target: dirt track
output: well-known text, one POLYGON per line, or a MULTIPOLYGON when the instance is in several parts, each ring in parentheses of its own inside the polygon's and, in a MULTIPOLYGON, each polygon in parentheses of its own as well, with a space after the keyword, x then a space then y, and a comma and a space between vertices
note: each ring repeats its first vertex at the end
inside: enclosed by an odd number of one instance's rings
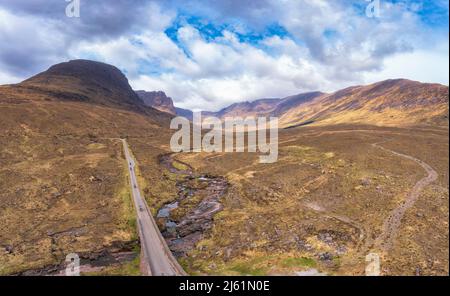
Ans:
POLYGON ((380 143, 374 143, 373 146, 393 154, 413 161, 417 163, 427 172, 428 175, 418 181, 407 195, 405 201, 395 208, 384 222, 382 232, 375 242, 375 246, 386 252, 391 248, 396 236, 401 223, 402 218, 407 210, 412 207, 420 195, 421 191, 427 186, 436 180, 438 176, 438 174, 431 166, 420 160, 411 156, 390 150, 379 145, 380 143))

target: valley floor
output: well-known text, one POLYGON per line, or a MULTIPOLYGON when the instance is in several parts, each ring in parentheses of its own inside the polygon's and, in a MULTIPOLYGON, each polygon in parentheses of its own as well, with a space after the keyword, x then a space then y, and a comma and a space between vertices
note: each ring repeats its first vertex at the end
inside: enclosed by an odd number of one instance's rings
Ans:
MULTIPOLYGON (((193 167, 195 171, 214 176, 224 176, 230 184, 227 192, 220 200, 224 209, 214 216, 212 229, 203 232, 202 237, 194 247, 187 245, 179 259, 187 271, 193 274, 296 274, 304 272, 321 272, 332 275, 364 275, 367 254, 376 252, 381 258, 381 270, 383 275, 448 275, 448 128, 386 128, 367 126, 334 126, 329 127, 302 127, 281 131, 280 136, 280 154, 278 162, 271 164, 259 164, 257 155, 247 153, 217 154, 195 153, 179 154, 174 157, 193 167)), ((195 196, 202 192, 193 185, 193 197, 179 204, 174 211, 175 222, 183 220, 183 213, 196 208, 195 196)), ((150 196, 150 201, 158 208, 169 201, 153 200, 150 196)), ((197 232, 193 229, 187 236, 197 232)))
MULTIPOLYGON (((448 275, 449 226, 448 127, 387 128, 383 127, 342 125, 325 127, 305 126, 280 131, 279 160, 272 164, 260 164, 257 153, 183 153, 160 158, 168 153, 169 135, 159 136, 158 132, 137 133, 138 129, 123 130, 138 165, 138 181, 149 206, 169 244, 186 272, 197 275, 268 275, 293 274, 364 275, 367 254, 379 253, 382 275, 448 275), (170 221, 157 218, 160 210, 177 201, 170 213, 170 221)), ((114 254, 122 250, 137 255, 135 214, 127 184, 127 168, 119 141, 111 140, 110 135, 76 136, 57 136, 53 142, 22 125, 22 139, 13 134, 6 142, 1 153, 3 163, 0 169, 0 233, 2 252, 0 256, 0 273, 9 274, 60 264, 68 252, 81 251, 85 258, 94 262, 106 252, 114 254), (6 156, 19 148, 25 153, 10 162, 6 156)), ((138 274, 139 259, 132 256, 127 259, 130 264, 114 269, 105 269, 105 274, 138 274)))

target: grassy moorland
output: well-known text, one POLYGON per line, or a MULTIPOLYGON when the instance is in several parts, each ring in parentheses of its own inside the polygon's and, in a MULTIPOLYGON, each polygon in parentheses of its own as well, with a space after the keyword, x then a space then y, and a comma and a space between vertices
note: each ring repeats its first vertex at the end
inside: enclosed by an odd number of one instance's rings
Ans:
POLYGON ((193 166, 196 170, 226 176, 232 186, 222 200, 225 209, 215 216, 213 228, 182 261, 188 271, 195 274, 283 274, 315 268, 328 274, 360 275, 364 273, 365 257, 369 252, 377 252, 382 257, 382 274, 420 274, 425 275, 448 274, 448 128, 386 128, 367 126, 306 127, 286 130, 280 134, 280 154, 278 162, 271 164, 259 164, 257 156, 248 153, 234 154, 178 154, 179 158, 193 166), (401 204, 417 182, 426 175, 424 169, 413 161, 403 158, 371 145, 380 142, 383 147, 416 157, 432 166, 438 172, 438 179, 424 189, 414 206, 406 211, 391 248, 385 250, 376 245, 377 238, 382 235, 384 222, 392 211, 401 204))

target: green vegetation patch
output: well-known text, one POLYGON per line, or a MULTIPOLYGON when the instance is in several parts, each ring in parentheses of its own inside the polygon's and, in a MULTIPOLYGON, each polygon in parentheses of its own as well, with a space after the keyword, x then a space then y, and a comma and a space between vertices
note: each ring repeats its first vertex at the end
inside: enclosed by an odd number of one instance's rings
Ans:
POLYGON ((131 236, 130 240, 138 240, 137 225, 136 218, 136 214, 130 189, 130 187, 128 184, 128 176, 129 175, 125 174, 125 182, 124 187, 120 190, 119 194, 121 199, 123 203, 123 221, 121 227, 123 231, 130 232, 131 236))
POLYGON ((189 167, 186 165, 178 161, 173 161, 172 164, 172 166, 178 170, 182 171, 186 171, 189 170, 189 167))
POLYGON ((87 148, 91 150, 97 150, 101 149, 106 148, 106 145, 101 143, 92 143, 88 145, 87 144, 87 148))
POLYGON ((269 270, 269 266, 266 265, 268 257, 258 257, 251 260, 237 263, 230 268, 230 270, 238 273, 242 275, 248 275, 259 276, 266 275, 269 270))
POLYGON ((317 265, 316 261, 314 259, 305 257, 301 257, 299 258, 287 258, 283 260, 282 259, 281 265, 286 268, 305 267, 311 268, 315 268, 317 265))

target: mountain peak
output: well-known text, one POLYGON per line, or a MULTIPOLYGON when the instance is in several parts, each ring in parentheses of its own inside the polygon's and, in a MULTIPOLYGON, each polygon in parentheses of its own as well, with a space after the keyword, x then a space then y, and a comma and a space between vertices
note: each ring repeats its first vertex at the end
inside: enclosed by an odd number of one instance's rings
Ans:
POLYGON ((148 106, 156 109, 160 111, 168 113, 174 115, 176 114, 176 110, 173 103, 173 100, 164 93, 166 92, 160 91, 149 91, 139 90, 135 92, 139 97, 144 103, 144 104, 148 106))
POLYGON ((80 60, 73 60, 53 65, 47 70, 28 79, 23 82, 35 82, 51 76, 61 76, 74 77, 88 82, 102 84, 109 84, 114 83, 116 87, 124 89, 130 89, 126 76, 116 67, 105 63, 94 61, 78 59, 80 60))
POLYGON ((115 107, 120 106, 135 110, 140 109, 145 105, 134 92, 129 84, 125 75, 116 67, 105 63, 87 60, 73 60, 51 66, 49 69, 30 78, 21 83, 20 86, 38 88, 42 91, 46 91, 50 95, 58 100, 80 101, 115 107))

